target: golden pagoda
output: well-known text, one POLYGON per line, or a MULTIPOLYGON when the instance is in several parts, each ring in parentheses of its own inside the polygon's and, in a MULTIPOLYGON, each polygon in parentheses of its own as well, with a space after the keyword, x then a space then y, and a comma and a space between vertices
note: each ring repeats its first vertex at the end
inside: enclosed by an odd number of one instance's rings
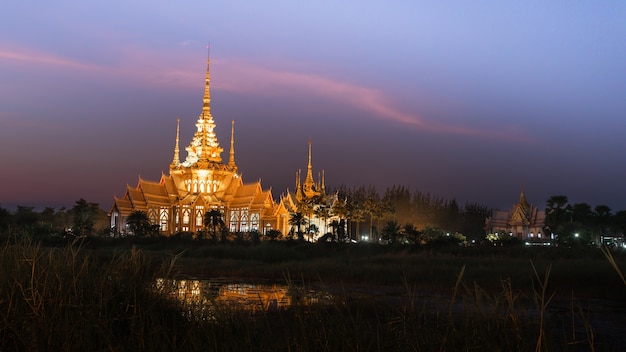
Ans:
MULTIPOLYGON (((333 203, 337 201, 336 194, 327 195, 326 191, 324 173, 323 169, 318 175, 318 179, 316 182, 313 177, 312 156, 312 141, 309 139, 308 148, 308 154, 307 173, 302 183, 301 180, 301 170, 296 170, 295 192, 286 191, 286 194, 281 195, 279 207, 289 214, 300 213, 306 218, 307 222, 305 229, 308 233, 306 240, 315 241, 321 236, 333 230, 328 224, 333 220, 337 220, 339 218, 330 214, 333 203)), ((294 231, 294 226, 291 225, 290 231, 294 231)))
POLYGON ((315 182, 313 178, 312 163, 312 142, 309 138, 308 149, 308 155, 307 174, 303 185, 300 181, 301 177, 301 173, 300 170, 297 171, 296 176, 296 197, 297 201, 301 202, 308 199, 319 198, 325 196, 325 188, 323 174, 323 169, 321 175, 318 175, 318 182, 315 182))
POLYGON ((285 207, 275 203, 270 190, 263 190, 260 180, 253 183, 243 183, 235 162, 234 149, 234 121, 232 121, 229 159, 227 163, 222 162, 221 154, 223 150, 214 131, 216 125, 210 110, 210 58, 208 56, 202 110, 195 124, 197 130, 186 149, 187 155, 184 161, 180 160, 179 142, 180 118, 177 123, 174 156, 169 168, 169 175, 162 174, 158 182, 144 180, 140 177, 136 187, 127 186, 125 194, 122 198, 114 197, 114 203, 110 212, 111 226, 121 233, 126 232, 126 218, 135 210, 145 211, 152 224, 158 224, 161 234, 170 235, 182 232, 196 232, 204 229, 204 217, 207 211, 217 209, 222 212, 224 221, 229 232, 247 232, 256 231, 263 233, 275 228, 285 234, 288 224, 288 212, 285 207))

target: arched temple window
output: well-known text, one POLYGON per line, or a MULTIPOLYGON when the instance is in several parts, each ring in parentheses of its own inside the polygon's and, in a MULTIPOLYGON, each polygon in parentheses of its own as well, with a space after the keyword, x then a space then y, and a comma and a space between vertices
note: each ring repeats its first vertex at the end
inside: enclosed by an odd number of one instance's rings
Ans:
POLYGON ((168 231, 169 214, 168 210, 169 209, 165 207, 161 207, 160 210, 160 230, 163 232, 168 231))
POLYGON ((195 220, 195 225, 197 229, 201 228, 203 223, 204 211, 204 207, 202 206, 196 206, 196 210, 195 211, 196 215, 195 220))

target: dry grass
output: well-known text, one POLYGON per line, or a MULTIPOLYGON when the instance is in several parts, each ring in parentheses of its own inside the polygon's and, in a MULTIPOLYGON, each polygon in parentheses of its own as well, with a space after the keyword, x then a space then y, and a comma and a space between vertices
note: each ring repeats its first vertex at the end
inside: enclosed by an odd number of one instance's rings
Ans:
MULTIPOLYGON (((515 289, 515 276, 492 273, 487 288, 481 282, 486 280, 488 269, 472 269, 480 263, 487 267, 498 261, 473 255, 460 257, 454 252, 414 252, 401 249, 389 249, 348 247, 324 249, 320 246, 246 247, 206 247, 163 249, 161 244, 151 244, 152 248, 139 250, 130 246, 103 250, 91 244, 88 249, 76 242, 59 248, 44 248, 40 244, 24 240, 0 245, 0 350, 31 351, 45 350, 134 351, 227 351, 251 350, 258 351, 540 351, 621 350, 624 346, 599 331, 587 306, 570 290, 569 306, 561 312, 562 303, 555 304, 553 297, 560 287, 554 285, 558 263, 570 259, 559 258, 551 262, 540 258, 531 264, 526 256, 501 261, 510 270, 525 270, 529 287, 525 290, 515 289), (369 285, 398 284, 403 287, 401 296, 378 298, 351 295, 348 290, 329 304, 308 305, 296 304, 287 309, 251 312, 222 306, 213 299, 193 306, 171 300, 155 287, 155 278, 175 275, 174 270, 184 270, 189 263, 204 263, 212 266, 201 269, 208 273, 221 271, 251 276, 269 268, 274 279, 283 278, 289 285, 296 286, 313 280, 324 281, 328 276, 333 286, 345 279, 352 283, 369 278, 369 285), (448 286, 425 296, 421 278, 427 278, 434 287, 448 286)), ((607 267, 615 267, 623 281, 619 259, 609 256, 607 267)))

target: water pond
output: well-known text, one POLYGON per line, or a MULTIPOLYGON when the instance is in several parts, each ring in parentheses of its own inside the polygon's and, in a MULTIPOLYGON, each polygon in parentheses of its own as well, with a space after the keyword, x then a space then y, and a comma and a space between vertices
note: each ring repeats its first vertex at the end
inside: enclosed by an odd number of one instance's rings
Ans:
POLYGON ((331 294, 323 290, 283 284, 271 283, 252 283, 231 278, 197 279, 169 279, 159 278, 156 282, 156 288, 161 292, 186 305, 203 306, 215 306, 247 310, 252 312, 262 310, 270 310, 289 307, 294 304, 310 304, 331 302, 333 298, 331 294))

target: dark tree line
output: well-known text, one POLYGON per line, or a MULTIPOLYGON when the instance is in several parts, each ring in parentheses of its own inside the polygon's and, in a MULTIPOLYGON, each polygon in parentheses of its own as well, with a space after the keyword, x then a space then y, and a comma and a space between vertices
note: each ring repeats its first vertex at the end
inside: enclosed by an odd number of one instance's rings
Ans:
POLYGON ((47 207, 40 211, 35 210, 35 208, 30 206, 19 206, 13 211, 0 207, 0 235, 7 235, 53 236, 83 236, 107 232, 109 231, 109 219, 107 213, 102 210, 96 203, 90 203, 81 198, 75 204, 70 210, 63 207, 57 210, 51 207, 47 207))
POLYGON ((468 203, 463 206, 459 205, 455 199, 447 200, 430 194, 417 191, 411 192, 409 188, 402 186, 389 187, 381 196, 373 186, 368 187, 348 188, 343 186, 335 190, 341 207, 333 207, 332 213, 347 221, 349 234, 352 239, 359 234, 368 234, 373 238, 378 238, 397 226, 397 232, 416 236, 422 231, 450 234, 460 233, 471 239, 482 239, 484 235, 485 218, 491 215, 491 208, 475 203, 468 203))
POLYGON ((566 195, 554 195, 549 198, 546 203, 546 212, 545 227, 546 233, 553 234, 557 236, 558 241, 564 243, 599 244, 603 238, 619 235, 623 236, 626 232, 626 210, 621 210, 613 213, 610 207, 603 205, 598 205, 593 207, 587 203, 580 203, 570 204, 566 195))

